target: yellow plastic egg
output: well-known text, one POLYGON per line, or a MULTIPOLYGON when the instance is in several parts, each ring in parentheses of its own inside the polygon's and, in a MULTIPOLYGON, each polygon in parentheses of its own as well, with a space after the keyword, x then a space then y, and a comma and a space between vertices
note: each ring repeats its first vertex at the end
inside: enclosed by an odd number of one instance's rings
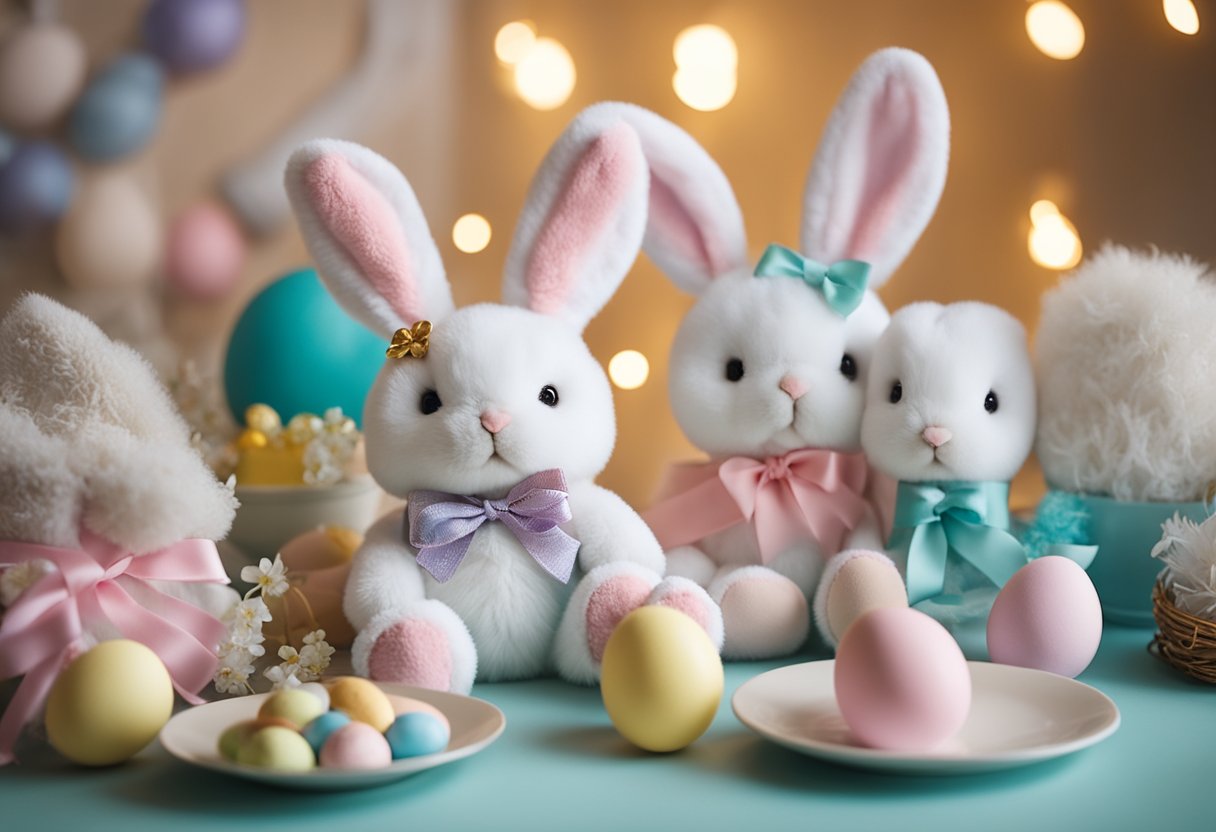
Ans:
POLYGON ((648 751, 667 752, 684 748, 704 733, 714 718, 723 693, 724 679, 722 664, 717 651, 706 633, 692 618, 674 609, 648 605, 634 611, 624 618, 609 638, 602 659, 601 691, 605 707, 616 729, 630 742, 648 751))
POLYGON ((330 709, 345 712, 352 720, 369 724, 381 733, 388 728, 395 718, 394 709, 387 697, 373 682, 359 677, 347 676, 337 678, 325 684, 330 696, 330 709))
POLYGON ((53 684, 47 700, 46 725, 50 743, 64 756, 78 763, 97 766, 110 765, 128 759, 153 740, 172 714, 174 694, 169 673, 155 653, 143 644, 128 640, 113 640, 100 643, 71 662, 53 684))

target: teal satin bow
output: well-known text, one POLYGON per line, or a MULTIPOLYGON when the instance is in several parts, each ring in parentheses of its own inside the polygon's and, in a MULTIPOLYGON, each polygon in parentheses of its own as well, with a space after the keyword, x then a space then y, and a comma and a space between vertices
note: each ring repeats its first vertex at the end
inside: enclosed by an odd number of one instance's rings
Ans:
MULTIPOLYGON (((906 557, 906 573, 910 605, 943 595, 948 556, 953 553, 976 568, 1000 589, 1030 558, 1022 544, 1008 531, 1008 482, 899 482, 891 547, 901 549, 906 557)), ((1051 544, 1042 554, 1068 557, 1087 569, 1096 553, 1097 546, 1051 544)))
POLYGON ((777 244, 770 244, 761 257, 754 272, 754 276, 765 277, 772 276, 797 278, 821 292, 830 308, 839 315, 846 318, 859 307, 864 297, 871 264, 858 260, 839 260, 829 265, 825 265, 805 257, 793 250, 777 244))

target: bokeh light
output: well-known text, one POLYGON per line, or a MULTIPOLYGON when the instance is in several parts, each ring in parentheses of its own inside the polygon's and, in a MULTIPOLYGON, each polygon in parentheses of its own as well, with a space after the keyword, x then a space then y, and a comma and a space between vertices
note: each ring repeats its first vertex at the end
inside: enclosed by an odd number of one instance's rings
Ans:
POLYGON ((453 241, 458 250, 465 253, 476 253, 485 249, 491 240, 492 232, 491 225, 485 217, 475 213, 470 213, 460 216, 453 225, 452 234, 453 241))
POLYGON ((1031 206, 1030 213, 1032 227, 1028 239, 1028 248, 1031 259, 1040 266, 1055 270, 1065 270, 1073 268, 1080 262, 1082 255, 1082 244, 1075 227, 1059 210, 1055 204, 1048 200, 1038 200, 1031 206))
POLYGON ((714 111, 725 107, 734 97, 737 87, 738 49, 732 37, 721 27, 710 24, 700 24, 681 31, 674 41, 673 55, 677 68, 672 81, 674 90, 681 101, 691 108, 701 111, 714 111))
POLYGON ((1192 35, 1199 33, 1200 24, 1197 10, 1192 0, 1163 0, 1163 10, 1168 23, 1175 29, 1183 34, 1192 35))
POLYGON ((1054 59, 1065 60, 1074 58, 1083 50, 1085 39, 1085 31, 1081 20, 1071 8, 1058 0, 1038 0, 1026 11, 1025 22, 1026 29, 1032 43, 1044 54, 1054 59))
POLYGON ((576 71, 571 55, 562 44, 551 38, 543 37, 536 40, 532 47, 514 66, 514 79, 516 90, 525 103, 539 110, 550 110, 560 106, 568 100, 576 84, 576 71))
POLYGON ((609 377, 617 387, 626 390, 638 389, 647 381, 649 374, 649 361, 642 353, 635 350, 625 350, 617 353, 611 358, 608 367, 609 377))
POLYGON ((536 34, 531 23, 527 21, 512 21, 502 26, 497 32, 494 43, 496 57, 505 64, 513 65, 519 62, 534 47, 536 40, 536 34))

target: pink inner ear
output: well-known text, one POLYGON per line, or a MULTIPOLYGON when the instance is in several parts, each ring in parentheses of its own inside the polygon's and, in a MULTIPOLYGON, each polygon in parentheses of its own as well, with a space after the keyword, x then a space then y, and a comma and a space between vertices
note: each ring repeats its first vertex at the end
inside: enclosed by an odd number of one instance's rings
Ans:
POLYGON ((865 164, 865 181, 856 204, 857 216, 844 256, 870 261, 880 252, 892 226, 901 221, 901 210, 911 195, 905 193, 912 181, 920 151, 919 144, 921 134, 914 93, 895 80, 888 80, 880 96, 876 97, 863 128, 857 131, 856 139, 865 143, 865 164))
POLYGON ((342 156, 328 153, 307 165, 302 178, 312 206, 326 228, 353 261, 372 287, 406 323, 412 323, 423 317, 414 278, 411 273, 408 245, 394 210, 382 194, 342 156))
POLYGON ((527 280, 530 309, 543 314, 555 314, 564 307, 580 275, 580 269, 617 217, 619 208, 640 172, 635 135, 627 124, 620 123, 604 132, 590 145, 576 165, 564 190, 557 199, 545 225, 538 236, 528 265, 527 280))
POLYGON ((679 256, 684 259, 697 264, 704 273, 715 276, 719 273, 710 253, 708 242, 690 213, 682 203, 672 188, 652 171, 650 186, 649 217, 652 232, 679 256))

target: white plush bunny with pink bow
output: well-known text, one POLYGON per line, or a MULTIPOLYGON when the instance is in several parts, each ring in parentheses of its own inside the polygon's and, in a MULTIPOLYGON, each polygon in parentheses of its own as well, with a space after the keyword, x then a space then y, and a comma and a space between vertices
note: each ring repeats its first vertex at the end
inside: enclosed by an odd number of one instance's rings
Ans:
POLYGON ((372 678, 464 692, 477 680, 525 679, 554 669, 570 681, 594 683, 606 639, 624 614, 643 604, 667 604, 690 614, 721 644, 721 613, 702 589, 684 578, 663 580, 664 556, 652 533, 627 503, 592 482, 610 458, 616 434, 611 391, 603 370, 581 338, 581 330, 613 294, 638 254, 645 225, 648 176, 637 133, 611 113, 592 110, 575 119, 551 149, 533 183, 505 265, 502 302, 455 309, 442 263, 414 194, 400 172, 383 158, 355 144, 326 140, 311 142, 292 155, 286 177, 289 196, 323 280, 345 309, 393 344, 366 402, 364 421, 370 472, 387 492, 409 499, 408 511, 391 513, 372 527, 353 564, 343 608, 359 633, 352 649, 355 670, 372 678))
POLYGON ((758 658, 791 653, 805 641, 810 625, 809 603, 827 558, 843 548, 881 543, 881 511, 875 511, 877 486, 859 449, 864 386, 874 345, 890 316, 874 292, 900 265, 931 219, 944 185, 948 158, 949 120, 945 97, 933 68, 921 55, 902 49, 885 49, 871 56, 856 72, 831 115, 806 182, 799 252, 771 245, 758 264, 749 256, 742 217, 728 181, 714 161, 688 134, 652 113, 627 105, 609 105, 638 130, 651 172, 650 209, 644 249, 676 284, 699 298, 680 326, 671 354, 670 395, 674 413, 686 435, 711 458, 707 464, 677 467, 664 488, 663 499, 644 515, 667 550, 670 573, 692 577, 720 603, 725 621, 725 657, 758 658))

